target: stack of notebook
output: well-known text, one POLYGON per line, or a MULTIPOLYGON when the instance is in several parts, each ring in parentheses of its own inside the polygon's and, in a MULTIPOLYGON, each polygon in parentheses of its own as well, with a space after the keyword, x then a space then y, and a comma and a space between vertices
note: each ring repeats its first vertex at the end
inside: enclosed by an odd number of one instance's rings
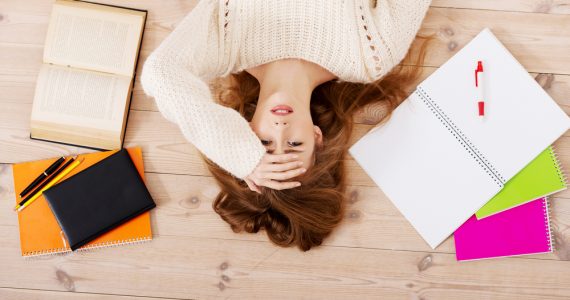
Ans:
POLYGON ((395 110, 388 122, 374 129, 351 147, 350 153, 433 249, 454 232, 458 260, 463 260, 548 252, 553 249, 547 200, 546 196, 566 188, 566 181, 551 145, 570 127, 570 119, 490 31, 486 28, 447 62, 418 86, 411 96, 395 110), (478 61, 484 64, 484 81, 485 117, 478 116, 478 104, 476 82, 478 61))
MULTIPOLYGON (((118 151, 112 151, 81 155, 76 159, 82 162, 54 186, 46 190, 35 201, 18 212, 21 247, 22 256, 32 256, 59 253, 140 242, 152 239, 149 210, 156 206, 144 184, 144 172, 141 148, 132 148, 118 151)), ((14 187, 18 194, 23 189, 56 160, 54 159, 13 164, 14 187)), ((16 204, 22 199, 16 198, 16 204)))
POLYGON ((506 183, 504 188, 454 232, 456 251, 457 260, 467 260, 552 252, 554 248, 550 217, 549 201, 546 196, 567 188, 567 183, 553 148, 549 147, 530 163, 525 168, 506 183))

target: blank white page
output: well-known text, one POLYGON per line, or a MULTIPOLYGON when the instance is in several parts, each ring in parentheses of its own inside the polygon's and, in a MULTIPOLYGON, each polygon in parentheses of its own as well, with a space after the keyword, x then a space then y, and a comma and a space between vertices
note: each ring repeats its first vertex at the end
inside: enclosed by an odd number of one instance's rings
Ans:
POLYGON ((420 85, 462 131, 486 158, 502 176, 505 182, 509 180, 565 132, 569 128, 570 120, 566 114, 539 85, 492 33, 489 29, 485 29, 458 53, 424 81, 420 85), (483 62, 484 78, 485 117, 481 119, 477 114, 477 108, 474 72, 479 59, 483 62))
POLYGON ((388 122, 365 136, 350 148, 350 153, 365 171, 382 190, 433 249, 442 242, 501 188, 478 164, 458 141, 417 95, 413 94, 396 109, 388 122))

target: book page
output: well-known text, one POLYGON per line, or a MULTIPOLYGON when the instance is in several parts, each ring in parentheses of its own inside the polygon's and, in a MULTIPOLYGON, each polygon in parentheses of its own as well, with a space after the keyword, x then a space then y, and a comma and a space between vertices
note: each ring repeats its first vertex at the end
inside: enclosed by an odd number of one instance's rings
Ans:
POLYGON ((125 9, 110 8, 98 5, 79 2, 58 1, 54 4, 48 30, 44 52, 44 62, 49 63, 129 76, 133 75, 145 18, 144 12, 130 13, 132 14, 120 13, 125 9))
POLYGON ((73 127, 82 127, 117 132, 121 131, 130 89, 131 81, 130 77, 70 68, 45 64, 41 68, 38 78, 32 112, 32 121, 45 122, 73 127))

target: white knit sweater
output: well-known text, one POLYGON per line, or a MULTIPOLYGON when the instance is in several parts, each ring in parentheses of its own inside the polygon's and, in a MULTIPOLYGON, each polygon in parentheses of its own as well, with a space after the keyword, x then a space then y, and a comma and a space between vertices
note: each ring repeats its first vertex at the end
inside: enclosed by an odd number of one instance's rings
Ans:
POLYGON ((155 99, 159 109, 168 120, 178 124, 185 137, 208 158, 238 178, 244 178, 254 170, 264 153, 265 149, 244 118, 234 110, 215 103, 208 87, 209 80, 265 63, 286 58, 299 58, 316 63, 336 75, 341 80, 355 82, 370 82, 380 78, 402 60, 415 36, 431 0, 377 0, 376 8, 366 0, 228 0, 210 1, 202 0, 152 54, 146 60, 141 77, 144 91, 155 99))

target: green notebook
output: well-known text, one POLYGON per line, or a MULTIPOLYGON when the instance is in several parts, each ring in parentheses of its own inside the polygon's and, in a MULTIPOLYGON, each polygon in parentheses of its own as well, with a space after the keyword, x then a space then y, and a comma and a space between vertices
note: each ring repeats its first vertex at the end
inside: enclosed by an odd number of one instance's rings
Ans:
POLYGON ((505 184, 504 188, 480 209, 475 213, 478 220, 526 203, 541 197, 549 195, 567 188, 566 178, 561 170, 557 157, 551 145, 532 161, 521 171, 505 184))

